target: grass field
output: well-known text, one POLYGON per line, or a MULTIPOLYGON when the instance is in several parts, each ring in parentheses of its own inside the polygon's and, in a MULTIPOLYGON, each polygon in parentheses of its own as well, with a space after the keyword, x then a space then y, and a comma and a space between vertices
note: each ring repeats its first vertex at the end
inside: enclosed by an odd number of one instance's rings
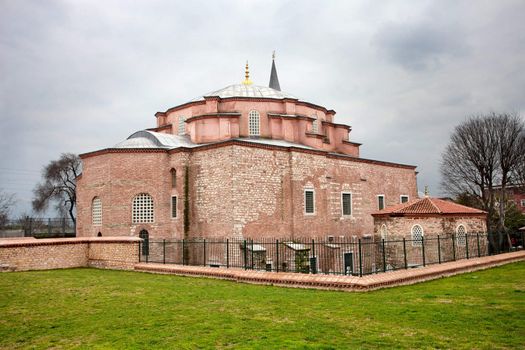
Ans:
POLYGON ((323 349, 358 348, 463 348, 468 349, 525 348, 525 261, 493 269, 420 284, 365 293, 352 293, 294 289, 241 284, 217 280, 91 269, 74 269, 0 274, 0 348, 96 348, 136 349, 165 348, 317 348, 323 349))

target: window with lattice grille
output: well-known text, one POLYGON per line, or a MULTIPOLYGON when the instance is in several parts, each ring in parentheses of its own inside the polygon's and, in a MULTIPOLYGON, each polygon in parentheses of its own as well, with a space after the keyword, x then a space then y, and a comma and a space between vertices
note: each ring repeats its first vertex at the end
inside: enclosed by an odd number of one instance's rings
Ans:
POLYGON ((185 121, 187 119, 183 116, 179 116, 178 123, 178 135, 184 135, 186 134, 185 125, 185 121))
POLYGON ((95 197, 92 201, 92 224, 96 226, 98 226, 102 225, 102 203, 100 198, 99 197, 95 197))
POLYGON ((308 214, 314 214, 315 212, 315 197, 314 190, 312 189, 308 189, 304 191, 305 199, 305 213, 308 214))
POLYGON ((142 193, 138 195, 133 199, 132 212, 132 219, 133 223, 154 223, 154 206, 153 199, 148 193, 142 193))
POLYGON ((456 234, 456 241, 458 246, 465 246, 466 244, 466 233, 467 235, 466 229, 464 225, 460 225, 457 227, 456 234))
POLYGON ((260 134, 260 116, 258 111, 252 110, 249 114, 249 136, 259 136, 260 134))
POLYGON ((344 192, 341 194, 342 208, 342 215, 345 216, 351 216, 352 214, 352 194, 348 192, 344 192))
POLYGON ((421 246, 424 235, 423 228, 419 225, 414 225, 411 230, 412 244, 414 246, 421 246))
POLYGON ((316 135, 319 131, 319 126, 317 117, 315 115, 311 117, 315 118, 316 118, 316 119, 312 121, 312 133, 316 133, 316 135))

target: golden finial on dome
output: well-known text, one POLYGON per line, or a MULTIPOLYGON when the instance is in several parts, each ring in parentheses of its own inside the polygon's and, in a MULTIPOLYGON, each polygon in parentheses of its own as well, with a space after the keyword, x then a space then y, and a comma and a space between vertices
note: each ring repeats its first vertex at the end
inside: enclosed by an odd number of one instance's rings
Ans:
POLYGON ((249 78, 249 68, 248 61, 246 61, 245 74, 245 80, 243 82, 244 85, 251 85, 252 83, 252 82, 249 78))

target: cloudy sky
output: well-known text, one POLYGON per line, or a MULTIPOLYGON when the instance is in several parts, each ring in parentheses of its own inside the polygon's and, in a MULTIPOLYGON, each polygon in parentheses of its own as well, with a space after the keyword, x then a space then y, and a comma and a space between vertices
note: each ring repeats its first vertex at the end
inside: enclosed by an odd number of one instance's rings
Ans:
POLYGON ((245 60, 249 60, 252 80, 259 85, 268 85, 272 50, 277 52, 276 62, 282 89, 300 98, 336 110, 336 121, 352 125, 351 140, 363 143, 361 153, 363 157, 418 165, 420 190, 428 184, 432 195, 441 195, 439 169, 440 156, 454 127, 470 115, 493 111, 512 111, 525 116, 525 1, 519 1, 250 1, 50 1, 0 0, 0 189, 17 194, 16 214, 29 213, 32 190, 39 179, 42 167, 65 152, 81 153, 111 146, 138 130, 155 126, 154 113, 185 102, 199 95, 242 81, 245 60))

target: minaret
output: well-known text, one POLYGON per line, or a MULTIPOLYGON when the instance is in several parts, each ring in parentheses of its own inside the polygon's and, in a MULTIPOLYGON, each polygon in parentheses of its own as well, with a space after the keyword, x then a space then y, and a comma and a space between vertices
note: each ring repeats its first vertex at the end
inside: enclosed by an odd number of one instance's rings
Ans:
POLYGON ((281 90, 277 74, 275 63, 275 51, 273 51, 272 58, 272 63, 271 74, 270 78, 269 87, 276 90, 281 91, 281 90))
POLYGON ((249 78, 249 70, 248 61, 246 61, 245 72, 245 79, 242 83, 245 85, 251 85, 252 83, 252 82, 249 78))

